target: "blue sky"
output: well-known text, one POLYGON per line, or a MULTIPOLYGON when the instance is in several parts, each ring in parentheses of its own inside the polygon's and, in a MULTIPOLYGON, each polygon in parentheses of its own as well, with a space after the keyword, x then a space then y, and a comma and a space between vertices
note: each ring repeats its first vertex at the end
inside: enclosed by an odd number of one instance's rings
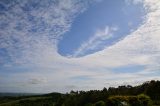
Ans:
POLYGON ((126 2, 123 0, 116 1, 114 0, 106 0, 89 7, 84 13, 77 16, 75 20, 72 25, 70 30, 64 34, 64 36, 60 42, 59 43, 58 47, 59 53, 65 56, 66 55, 70 55, 72 56, 77 49, 78 48, 80 47, 82 43, 86 41, 94 35, 98 29, 104 29, 106 26, 116 28, 117 30, 113 32, 113 37, 110 38, 105 40, 94 49, 92 50, 86 50, 84 54, 80 54, 76 56, 82 56, 90 54, 103 49, 108 46, 109 46, 122 39, 134 30, 138 28, 137 27, 143 23, 143 18, 145 14, 145 10, 143 8, 142 4, 132 5, 126 5, 126 2))
POLYGON ((79 90, 102 89, 103 87, 116 86, 127 84, 135 85, 152 79, 159 80, 160 76, 159 67, 160 61, 159 62, 160 52, 160 24, 160 10, 159 8, 160 4, 159 0, 82 0, 23 0, 25 1, 17 0, 1 0, 0 3, 0 92, 33 92, 37 93, 58 92, 68 92, 71 90, 79 90))

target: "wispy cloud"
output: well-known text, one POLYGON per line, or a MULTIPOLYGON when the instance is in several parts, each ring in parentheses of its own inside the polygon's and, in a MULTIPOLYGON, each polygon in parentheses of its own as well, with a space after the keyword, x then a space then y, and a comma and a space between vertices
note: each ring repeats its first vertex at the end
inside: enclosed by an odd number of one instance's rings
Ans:
POLYGON ((83 55, 90 50, 94 50, 98 48, 101 48, 101 46, 105 46, 103 44, 105 40, 106 40, 112 37, 114 32, 118 30, 118 27, 111 27, 107 26, 103 29, 98 29, 94 35, 90 38, 89 39, 89 40, 81 44, 81 46, 74 52, 73 57, 75 57, 83 55))
POLYGON ((42 84, 47 82, 47 80, 42 78, 37 79, 33 78, 34 79, 29 79, 28 83, 31 84, 42 84))
POLYGON ((137 4, 145 2, 142 0, 125 0, 126 4, 133 4, 137 5, 137 4))

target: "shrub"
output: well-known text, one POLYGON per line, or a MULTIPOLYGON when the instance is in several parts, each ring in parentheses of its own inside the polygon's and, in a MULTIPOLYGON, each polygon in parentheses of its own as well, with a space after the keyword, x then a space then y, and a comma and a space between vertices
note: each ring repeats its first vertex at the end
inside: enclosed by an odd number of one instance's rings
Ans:
POLYGON ((87 103, 87 104, 84 105, 86 106, 95 106, 91 103, 87 103))
POLYGON ((141 94, 137 96, 140 104, 142 106, 151 106, 152 102, 151 104, 151 100, 149 96, 142 94, 141 94))
POLYGON ((103 101, 99 101, 95 103, 95 106, 105 106, 105 102, 103 101))
POLYGON ((107 106, 151 106, 151 99, 147 96, 143 94, 136 96, 112 96, 108 98, 107 102, 107 106))

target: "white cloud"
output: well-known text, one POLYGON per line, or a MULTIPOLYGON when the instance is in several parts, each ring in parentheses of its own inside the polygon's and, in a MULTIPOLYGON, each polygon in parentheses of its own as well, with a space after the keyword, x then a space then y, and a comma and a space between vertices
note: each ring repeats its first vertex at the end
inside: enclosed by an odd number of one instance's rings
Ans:
POLYGON ((145 1, 143 0, 125 0, 126 4, 129 4, 127 5, 131 4, 138 5, 136 4, 142 3, 145 1))
POLYGON ((94 35, 90 38, 88 38, 90 39, 82 44, 81 45, 78 49, 74 52, 73 57, 77 57, 78 56, 83 55, 89 50, 93 50, 100 47, 104 41, 105 40, 106 40, 112 37, 113 36, 113 32, 117 31, 118 29, 118 27, 109 27, 107 26, 103 29, 98 29, 94 35))
MULTIPOLYGON (((68 15, 72 15, 76 14, 79 10, 79 8, 74 10, 72 9, 79 7, 79 4, 74 4, 74 2, 61 3, 56 7, 49 7, 51 11, 46 11, 42 9, 44 14, 40 12, 33 11, 33 14, 38 13, 36 17, 42 16, 48 23, 44 32, 31 33, 27 31, 33 27, 39 26, 39 21, 35 25, 30 24, 25 18, 26 17, 19 7, 15 10, 16 9, 10 10, 18 14, 19 13, 21 17, 17 16, 13 17, 12 15, 7 14, 8 18, 1 16, 3 20, 11 24, 5 29, 0 31, 1 34, 0 39, 0 48, 6 48, 9 54, 12 58, 12 61, 21 63, 18 67, 25 67, 26 72, 16 72, 11 74, 6 77, 0 74, 0 91, 10 91, 33 92, 51 92, 56 91, 65 92, 72 89, 72 88, 81 90, 96 89, 100 89, 106 86, 117 86, 121 84, 134 84, 141 83, 144 81, 154 79, 160 79, 158 74, 154 75, 160 68, 159 63, 160 65, 159 57, 160 59, 160 17, 160 0, 144 0, 144 5, 148 12, 145 20, 144 24, 135 31, 129 35, 124 39, 113 45, 103 50, 90 55, 78 58, 68 58, 60 56, 57 52, 57 38, 59 39, 62 33, 69 30, 72 20, 67 21, 68 15), (139 72, 131 73, 122 73, 118 74, 109 69, 115 67, 126 66, 128 65, 143 65, 147 68, 139 72), (84 81, 76 81, 69 78, 86 75, 92 79, 84 81), (22 22, 23 27, 22 30, 18 31, 14 28, 16 24, 22 17, 22 22), (51 24, 60 26, 62 27, 62 31, 58 28, 54 29, 54 33, 47 32, 52 29, 48 28, 51 24), (46 82, 42 84, 28 84, 28 81, 36 80, 38 82, 46 82), (51 21, 52 16, 48 16, 51 12, 55 12, 56 17, 59 17, 51 21), (20 41, 16 45, 12 42, 11 37, 12 37, 20 41), (22 55, 20 59, 18 54, 17 54, 18 50, 22 55), (67 8, 67 10, 63 10, 62 7, 67 8), (71 88, 66 88, 67 86, 71 86, 71 88), (31 36, 32 33, 35 36, 31 36), (22 64, 23 62, 28 64, 22 64), (55 38, 55 40, 51 38, 55 38)), ((112 32, 110 26, 96 32, 93 37, 83 44, 79 50, 78 54, 91 48, 88 47, 96 48, 103 39, 108 39, 111 32, 112 32), (97 44, 95 46, 92 47, 93 44, 97 44)), ((6 68, 6 70, 13 71, 13 67, 11 66, 6 68)), ((119 29, 118 28, 114 28, 113 32, 119 29)), ((4 62, 3 57, 0 61, 4 62)))
MULTIPOLYGON (((61 2, 57 1, 58 2, 52 1, 43 1, 39 2, 39 0, 31 0, 30 2, 22 1, 18 0, 20 1, 14 2, 14 1, 7 4, 2 2, 5 7, 9 7, 12 9, 9 9, 2 14, 0 18, 0 25, 4 25, 2 30, 0 30, 0 48, 4 48, 6 50, 11 61, 17 64, 32 62, 34 63, 37 62, 37 58, 38 58, 46 54, 51 55, 50 53, 57 55, 57 49, 56 45, 58 41, 59 38, 67 31, 68 31, 72 23, 72 21, 77 14, 83 12, 87 7, 83 3, 78 0, 62 0, 61 2), (28 3, 32 2, 36 4, 36 6, 35 7, 28 3), (26 6, 30 5, 30 7, 26 6), (43 52, 46 51, 45 53, 43 52)), ((6 58, 0 57, 0 61, 5 62, 6 58)))

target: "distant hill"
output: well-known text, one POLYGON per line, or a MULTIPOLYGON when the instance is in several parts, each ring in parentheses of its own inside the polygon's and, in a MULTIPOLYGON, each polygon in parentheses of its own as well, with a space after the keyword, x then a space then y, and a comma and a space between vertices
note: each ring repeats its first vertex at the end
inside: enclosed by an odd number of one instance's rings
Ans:
POLYGON ((69 93, 64 94, 58 93, 41 94, 27 93, 0 93, 0 106, 160 106, 160 81, 156 81, 152 80, 153 81, 148 81, 143 83, 143 84, 137 86, 125 85, 120 86, 116 88, 114 87, 105 88, 102 90, 78 91, 72 91, 69 93))
POLYGON ((41 95, 43 94, 33 93, 0 93, 0 97, 8 96, 12 97, 23 96, 28 96, 37 95, 41 95))

